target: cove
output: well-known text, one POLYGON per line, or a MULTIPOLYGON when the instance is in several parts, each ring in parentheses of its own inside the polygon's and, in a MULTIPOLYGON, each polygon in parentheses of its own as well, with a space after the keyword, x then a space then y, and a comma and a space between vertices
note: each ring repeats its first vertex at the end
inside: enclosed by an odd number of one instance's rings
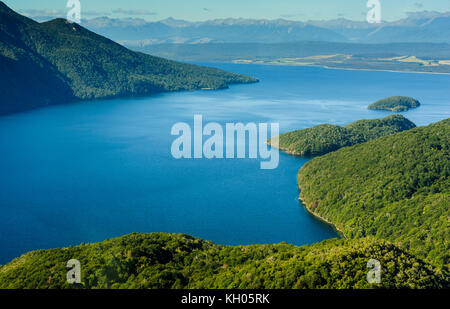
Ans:
POLYGON ((237 85, 222 91, 203 91, 163 94, 147 98, 87 102, 46 108, 0 118, 0 265, 28 251, 94 242, 134 232, 159 232, 184 233, 226 245, 264 244, 285 242, 297 245, 310 244, 339 236, 333 228, 310 215, 298 201, 297 172, 309 159, 280 154, 278 168, 271 170, 261 170, 259 159, 207 159, 177 160, 171 156, 171 128, 175 123, 192 121, 194 115, 201 114, 205 122, 230 123, 279 123, 281 133, 325 123, 343 125, 364 118, 381 118, 391 113, 367 110, 367 105, 381 98, 399 94, 415 97, 423 103, 421 107, 402 114, 418 125, 424 125, 450 117, 450 80, 448 76, 426 74, 333 70, 318 68, 223 64, 217 63, 207 65, 260 78, 259 84, 237 85))

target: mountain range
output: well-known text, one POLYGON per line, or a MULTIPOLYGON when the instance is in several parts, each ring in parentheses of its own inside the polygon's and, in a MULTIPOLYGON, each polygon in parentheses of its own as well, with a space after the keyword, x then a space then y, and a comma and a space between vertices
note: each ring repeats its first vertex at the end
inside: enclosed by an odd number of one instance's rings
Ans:
POLYGON ((301 22, 282 19, 272 20, 261 20, 237 18, 220 19, 201 22, 192 22, 170 18, 156 22, 150 22, 137 18, 118 19, 102 17, 82 21, 82 25, 89 29, 128 46, 141 46, 166 43, 186 43, 190 44, 205 43, 274 43, 304 41, 349 42, 372 43, 413 42, 432 42, 437 43, 450 42, 450 13, 426 12, 410 13, 406 18, 392 22, 383 22, 379 24, 370 24, 364 21, 353 21, 345 19, 325 20, 301 22))

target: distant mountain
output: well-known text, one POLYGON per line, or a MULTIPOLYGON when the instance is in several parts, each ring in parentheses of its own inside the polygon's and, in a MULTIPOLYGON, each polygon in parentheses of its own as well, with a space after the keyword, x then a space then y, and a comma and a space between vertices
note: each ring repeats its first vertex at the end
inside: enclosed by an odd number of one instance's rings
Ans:
POLYGON ((178 35, 173 26, 168 25, 163 22, 148 22, 142 19, 131 18, 121 19, 115 19, 107 17, 100 17, 89 20, 83 20, 81 25, 94 32, 117 41, 126 40, 143 40, 148 39, 157 40, 169 36, 178 36, 178 35))
POLYGON ((450 13, 426 12, 410 13, 408 17, 395 22, 384 22, 380 24, 370 24, 364 21, 353 21, 341 18, 333 20, 300 22, 282 19, 272 20, 260 20, 237 18, 220 19, 201 22, 191 22, 170 18, 157 22, 147 22, 142 19, 115 19, 104 17, 83 21, 83 25, 91 30, 128 45, 141 46, 168 43, 176 43, 191 44, 208 42, 209 43, 275 43, 305 41, 352 42, 371 43, 426 42, 441 43, 445 42, 450 43, 450 13))
POLYGON ((254 78, 226 72, 216 69, 175 62, 131 51, 112 41, 96 34, 74 23, 70 23, 63 19, 58 19, 43 23, 38 23, 14 12, 0 1, 0 115, 52 104, 63 103, 79 99, 96 99, 103 98, 150 95, 155 93, 167 91, 190 90, 205 88, 214 89, 224 88, 233 83, 256 82, 254 78))
POLYGON ((407 18, 392 22, 384 22, 380 24, 371 24, 364 22, 357 22, 344 19, 340 19, 324 21, 309 21, 308 24, 331 30, 345 37, 349 40, 355 42, 380 43, 405 42, 419 42, 450 43, 450 12, 444 13, 426 11, 422 12, 409 13, 407 18))
POLYGON ((372 24, 362 21, 353 21, 342 18, 338 19, 332 20, 309 21, 308 23, 313 25, 319 27, 331 30, 345 37, 348 41, 353 42, 364 42, 367 38, 369 34, 379 28, 380 28, 380 24, 372 24))
POLYGON ((318 27, 305 23, 280 19, 276 20, 224 19, 201 22, 188 22, 171 18, 157 22, 151 22, 141 23, 134 19, 125 20, 103 17, 84 21, 82 24, 89 29, 118 41, 134 42, 134 45, 142 45, 168 43, 221 42, 276 42, 299 41, 347 41, 345 37, 331 30, 318 27))
POLYGON ((396 41, 409 42, 434 42, 438 43, 445 42, 450 42, 450 15, 443 17, 426 20, 423 24, 419 24, 412 26, 404 26, 388 25, 380 28, 368 34, 367 39, 376 42, 392 42, 396 41))

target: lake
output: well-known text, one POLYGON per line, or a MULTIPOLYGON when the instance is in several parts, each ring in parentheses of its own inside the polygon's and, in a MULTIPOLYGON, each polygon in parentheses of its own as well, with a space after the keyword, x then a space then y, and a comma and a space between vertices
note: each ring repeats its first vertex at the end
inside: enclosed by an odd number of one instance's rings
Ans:
POLYGON ((402 114, 418 125, 425 125, 450 117, 450 76, 442 75, 335 70, 321 68, 225 64, 219 63, 207 65, 254 76, 261 80, 259 84, 236 85, 227 90, 162 94, 147 98, 86 102, 47 108, 0 118, 0 214, 0 265, 31 250, 61 247, 99 241, 133 232, 162 232, 185 233, 221 244, 234 245, 278 243, 283 241, 297 245, 310 244, 338 236, 333 228, 310 215, 299 202, 296 178, 298 169, 309 160, 281 154, 278 169, 261 171, 259 161, 254 159, 218 159, 176 160, 171 155, 170 149, 175 137, 171 135, 171 127, 177 122, 192 123, 195 114, 203 115, 204 122, 279 122, 281 132, 310 127, 321 123, 344 124, 364 118, 381 118, 391 113, 367 110, 367 105, 381 98, 393 95, 415 96, 423 105, 402 114))

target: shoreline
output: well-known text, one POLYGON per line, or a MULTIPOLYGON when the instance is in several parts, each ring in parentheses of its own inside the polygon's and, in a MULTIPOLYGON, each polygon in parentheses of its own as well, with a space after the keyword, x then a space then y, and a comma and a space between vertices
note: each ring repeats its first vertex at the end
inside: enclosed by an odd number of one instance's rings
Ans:
POLYGON ((334 70, 338 70, 357 71, 362 71, 385 72, 400 73, 419 74, 424 74, 443 75, 450 75, 450 71, 449 73, 437 72, 431 72, 411 71, 401 71, 397 70, 379 69, 368 69, 348 68, 341 68, 325 66, 318 65, 318 66, 327 69, 334 70))
MULTIPOLYGON (((343 239, 347 239, 347 238, 341 229, 340 229, 334 224, 330 221, 326 219, 318 214, 314 212, 308 207, 306 202, 302 199, 301 195, 299 195, 298 199, 301 204, 307 211, 310 214, 321 221, 331 226, 343 239)), ((306 157, 300 154, 293 152, 288 152, 284 150, 279 147, 273 146, 268 142, 266 142, 266 144, 287 154, 293 156, 304 158, 306 158, 306 157)), ((300 185, 298 183, 297 186, 300 191, 301 191, 300 185)))
MULTIPOLYGON (((301 204, 307 211, 309 213, 316 218, 332 226, 338 233, 343 239, 347 239, 347 238, 342 230, 333 223, 332 222, 316 213, 317 212, 312 211, 301 195, 301 191, 302 191, 301 187, 299 183, 297 183, 297 186, 300 192, 299 197, 300 198, 298 198, 301 204)), ((298 171, 299 174, 303 167, 298 171)))
POLYGON ((284 153, 292 156, 304 158, 310 158, 308 157, 303 155, 303 154, 291 151, 288 151, 284 149, 271 144, 272 143, 266 142, 265 144, 284 153))
POLYGON ((445 75, 450 75, 450 72, 446 73, 440 72, 432 72, 410 71, 391 70, 387 69, 375 69, 353 68, 348 68, 332 67, 325 65, 294 65, 284 64, 262 63, 257 63, 251 62, 245 63, 234 60, 230 61, 235 64, 243 64, 266 65, 276 66, 299 67, 317 67, 332 70, 336 70, 357 71, 380 72, 402 73, 415 74, 422 74, 445 75))
POLYGON ((323 154, 310 155, 306 155, 303 153, 296 152, 292 151, 289 151, 283 148, 277 147, 266 142, 266 146, 267 145, 278 150, 283 153, 295 157, 307 159, 312 159, 318 156, 325 155, 323 154))
MULTIPOLYGON (((308 212, 310 214, 321 221, 322 221, 333 227, 343 239, 347 239, 347 238, 341 229, 340 229, 334 224, 330 221, 326 219, 318 214, 314 212, 308 207, 306 202, 303 200, 301 196, 298 197, 300 198, 298 198, 302 205, 308 212)), ((300 187, 299 188, 301 191, 300 187)))

